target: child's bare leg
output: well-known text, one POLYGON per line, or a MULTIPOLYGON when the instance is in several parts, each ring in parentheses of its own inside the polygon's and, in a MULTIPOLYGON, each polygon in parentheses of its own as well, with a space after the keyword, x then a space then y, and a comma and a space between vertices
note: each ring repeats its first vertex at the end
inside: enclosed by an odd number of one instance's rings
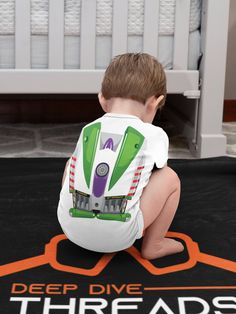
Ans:
POLYGON ((164 168, 153 172, 146 187, 144 189, 141 197, 140 204, 144 219, 144 227, 145 233, 142 245, 142 256, 147 259, 152 259, 180 252, 184 250, 183 244, 171 238, 164 238, 174 217, 180 198, 180 181, 176 173, 169 167, 165 166, 164 168))

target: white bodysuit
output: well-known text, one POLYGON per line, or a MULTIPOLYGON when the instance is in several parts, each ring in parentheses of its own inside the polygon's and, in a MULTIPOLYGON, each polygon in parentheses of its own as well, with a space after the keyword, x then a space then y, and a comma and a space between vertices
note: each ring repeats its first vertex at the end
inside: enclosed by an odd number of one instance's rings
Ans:
POLYGON ((160 128, 149 123, 145 123, 135 115, 112 113, 107 113, 83 128, 77 143, 76 148, 69 161, 63 186, 61 190, 57 213, 59 222, 65 235, 74 243, 89 250, 100 252, 114 252, 128 248, 138 239, 142 237, 144 224, 142 212, 139 206, 141 194, 148 182, 155 162, 157 168, 162 168, 168 160, 168 150, 169 142, 167 134, 160 128))

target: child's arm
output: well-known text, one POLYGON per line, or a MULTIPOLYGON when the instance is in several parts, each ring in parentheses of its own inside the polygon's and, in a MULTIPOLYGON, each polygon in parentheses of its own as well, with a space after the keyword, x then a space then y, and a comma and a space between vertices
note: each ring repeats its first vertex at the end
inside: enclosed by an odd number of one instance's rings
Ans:
POLYGON ((62 188, 63 186, 66 175, 67 169, 69 162, 70 159, 69 159, 66 164, 64 171, 63 177, 62 180, 62 188))

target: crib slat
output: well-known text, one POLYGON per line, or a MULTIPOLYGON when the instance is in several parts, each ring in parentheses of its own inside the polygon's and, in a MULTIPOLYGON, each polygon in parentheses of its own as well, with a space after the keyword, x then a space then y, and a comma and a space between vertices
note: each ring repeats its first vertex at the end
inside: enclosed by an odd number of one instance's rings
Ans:
POLYGON ((143 52, 149 53, 150 54, 156 57, 158 57, 158 45, 159 23, 159 2, 161 1, 153 0, 145 0, 144 5, 144 24, 143 45, 143 52))
POLYGON ((15 68, 20 69, 28 69, 31 67, 30 40, 30 0, 15 0, 15 68))
POLYGON ((80 44, 80 68, 83 69, 95 69, 95 50, 96 28, 96 0, 82 0, 81 3, 81 21, 80 44))
POLYGON ((49 39, 48 62, 48 67, 52 69, 60 69, 64 68, 64 0, 49 0, 49 39))
POLYGON ((176 0, 175 26, 174 43, 173 69, 179 69, 183 70, 187 69, 188 65, 188 49, 189 33, 190 11, 190 0, 176 0))
POLYGON ((126 0, 113 0, 113 16, 112 37, 112 57, 119 54, 125 53, 127 52, 128 22, 128 1, 126 0))

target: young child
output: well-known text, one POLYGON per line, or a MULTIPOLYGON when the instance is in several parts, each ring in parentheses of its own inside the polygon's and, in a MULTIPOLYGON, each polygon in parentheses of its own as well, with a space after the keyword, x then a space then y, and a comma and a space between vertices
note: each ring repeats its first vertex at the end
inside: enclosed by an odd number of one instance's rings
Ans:
POLYGON ((128 248, 138 239, 144 236, 141 250, 142 257, 150 260, 183 251, 184 247, 180 242, 165 236, 174 217, 180 199, 180 181, 177 175, 171 168, 167 166, 169 140, 163 129, 152 124, 155 114, 164 104, 166 96, 166 80, 165 73, 160 63, 152 56, 146 53, 126 53, 114 57, 106 70, 98 97, 101 106, 106 113, 101 117, 85 126, 82 130, 73 155, 68 161, 64 172, 58 208, 58 219, 61 226, 68 239, 80 246, 89 250, 100 252, 114 252, 128 248), (153 169, 154 163, 158 169, 153 169))

